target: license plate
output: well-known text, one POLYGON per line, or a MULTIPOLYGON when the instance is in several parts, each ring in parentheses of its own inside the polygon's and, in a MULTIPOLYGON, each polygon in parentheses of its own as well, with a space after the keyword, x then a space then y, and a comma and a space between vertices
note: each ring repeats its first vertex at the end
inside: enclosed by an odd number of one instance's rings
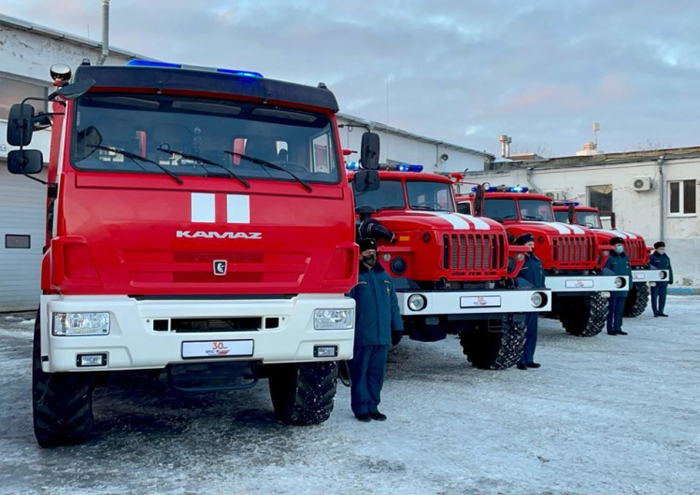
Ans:
POLYGON ((239 357, 252 357, 254 350, 254 340, 222 340, 218 341, 187 341, 182 343, 182 359, 203 358, 216 358, 239 357))
POLYGON ((642 273, 633 273, 633 279, 636 280, 643 280, 646 278, 646 274, 642 273))
POLYGON ((565 287, 570 289, 585 288, 593 288, 595 283, 591 280, 565 280, 565 287))
POLYGON ((460 304, 461 308, 480 307, 501 307, 501 296, 462 296, 460 299, 460 304))

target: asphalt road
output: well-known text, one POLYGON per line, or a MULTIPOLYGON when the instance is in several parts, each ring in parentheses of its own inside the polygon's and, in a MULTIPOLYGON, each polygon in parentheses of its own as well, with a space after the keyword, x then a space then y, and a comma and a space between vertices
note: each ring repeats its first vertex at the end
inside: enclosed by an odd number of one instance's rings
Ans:
POLYGON ((340 386, 332 419, 320 427, 286 428, 275 421, 265 382, 249 391, 208 394, 185 399, 152 385, 126 382, 95 392, 96 436, 88 444, 44 451, 35 444, 31 423, 30 386, 31 316, 0 314, 0 493, 103 494, 287 493, 528 494, 700 493, 700 297, 670 297, 669 319, 654 318, 648 313, 624 322, 630 336, 579 338, 567 336, 554 321, 542 320, 537 358, 543 365, 540 370, 491 372, 478 371, 468 366, 455 337, 431 345, 405 341, 391 352, 382 410, 390 417, 386 423, 359 423, 351 416, 348 390, 340 386))

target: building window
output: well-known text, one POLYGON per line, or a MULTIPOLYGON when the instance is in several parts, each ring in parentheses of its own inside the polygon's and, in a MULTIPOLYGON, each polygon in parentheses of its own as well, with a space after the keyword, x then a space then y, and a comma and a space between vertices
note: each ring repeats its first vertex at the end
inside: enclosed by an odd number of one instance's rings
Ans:
POLYGON ((609 215, 613 210, 613 189, 611 184, 605 185, 589 186, 587 187, 588 201, 588 205, 599 209, 602 215, 609 215))
POLYGON ((5 234, 5 248, 10 249, 31 249, 31 239, 29 235, 17 235, 5 234))
POLYGON ((674 215, 696 215, 696 179, 675 181, 669 181, 669 214, 674 215))
MULTIPOLYGON (((47 87, 42 85, 19 80, 0 74, 0 119, 7 119, 9 114, 10 107, 14 104, 20 103, 24 98, 29 97, 45 98, 47 95, 47 87)), ((28 103, 35 107, 37 112, 42 112, 46 111, 46 103, 39 101, 30 101, 28 103)))

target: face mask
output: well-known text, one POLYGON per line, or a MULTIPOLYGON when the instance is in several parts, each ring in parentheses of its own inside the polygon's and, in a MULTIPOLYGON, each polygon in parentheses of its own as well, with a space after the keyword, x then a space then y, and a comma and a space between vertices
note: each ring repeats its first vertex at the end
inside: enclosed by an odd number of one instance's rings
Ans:
POLYGON ((370 254, 372 255, 367 255, 362 257, 362 262, 370 266, 374 266, 377 258, 375 254, 370 254))
POLYGON ((624 251, 624 247, 619 245, 615 247, 615 251, 618 253, 622 253, 624 251))
POLYGON ((659 249, 657 250, 659 254, 664 254, 665 250, 662 248, 663 249, 659 249))

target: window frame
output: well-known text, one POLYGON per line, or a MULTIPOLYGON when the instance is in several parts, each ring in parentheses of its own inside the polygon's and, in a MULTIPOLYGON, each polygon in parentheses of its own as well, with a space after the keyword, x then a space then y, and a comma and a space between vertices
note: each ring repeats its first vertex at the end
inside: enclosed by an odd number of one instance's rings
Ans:
POLYGON ((666 181, 668 197, 666 201, 667 215, 670 218, 688 218, 697 217, 698 213, 697 212, 698 208, 697 199, 698 194, 697 191, 698 179, 678 179, 676 180, 670 180, 666 181), (684 210, 684 206, 685 182, 692 182, 695 189, 695 212, 687 213, 684 210), (679 184, 679 190, 678 194, 679 204, 679 209, 682 211, 675 212, 671 212, 671 190, 672 184, 679 184))
MULTIPOLYGON (((590 184, 586 185, 586 194, 587 202, 588 206, 595 207, 599 209, 599 211, 614 211, 614 189, 613 184, 602 184, 598 183, 596 184, 590 184), (610 188, 609 196, 610 194, 610 209, 603 208, 599 205, 593 204, 591 197, 591 193, 593 188, 597 188, 600 187, 610 188)), ((608 194, 606 193, 598 193, 601 194, 608 194)), ((602 217, 601 220, 602 223, 602 217)))
MULTIPOLYGON (((44 99, 42 108, 36 112, 48 112, 48 96, 51 86, 48 82, 21 76, 16 74, 0 71, 0 79, 4 78, 13 81, 24 84, 35 86, 44 90, 42 98, 44 99)), ((36 107, 39 106, 40 101, 36 100, 30 100, 28 103, 36 107)), ((0 122, 8 122, 9 115, 6 117, 0 117, 0 122)), ((21 103, 21 100, 11 103, 10 106, 17 103, 21 103)))

